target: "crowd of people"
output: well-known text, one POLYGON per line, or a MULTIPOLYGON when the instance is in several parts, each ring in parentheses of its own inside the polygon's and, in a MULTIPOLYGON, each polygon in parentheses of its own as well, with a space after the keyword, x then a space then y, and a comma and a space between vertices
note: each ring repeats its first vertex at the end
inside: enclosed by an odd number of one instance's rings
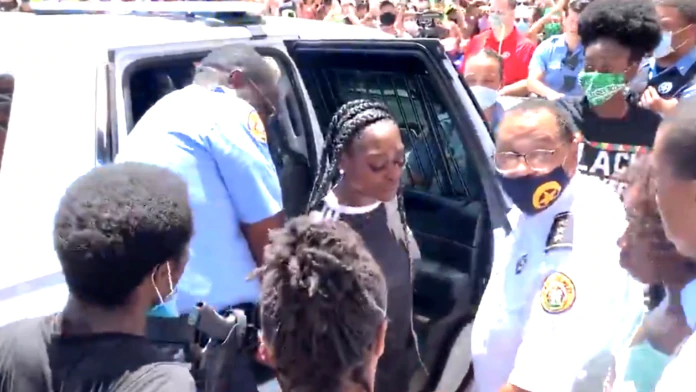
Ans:
MULTIPOLYGON (((229 391, 257 391, 253 370, 258 362, 272 370, 284 392, 408 392, 414 364, 420 359, 413 323, 413 263, 419 259, 419 247, 407 224, 400 180, 410 158, 398 125, 386 104, 368 100, 349 101, 337 109, 324 134, 324 147, 304 215, 286 220, 282 195, 265 128, 277 116, 279 69, 248 45, 234 44, 216 49, 197 64, 193 84, 165 95, 144 114, 121 147, 115 164, 98 167, 76 180, 64 193, 54 220, 53 241, 71 295, 64 310, 56 315, 20 321, 0 328, 0 391, 197 391, 223 372, 229 391), (240 349, 226 355, 224 366, 206 363, 204 347, 216 338, 196 334, 194 341, 173 341, 163 333, 188 329, 202 302, 224 315, 258 315, 258 335, 251 334, 251 352, 240 349)), ((374 27, 401 38, 436 35, 460 72, 495 137, 495 177, 513 205, 507 216, 511 230, 496 229, 491 273, 473 321, 470 350, 472 375, 462 387, 481 392, 598 391, 671 392, 690 388, 696 347, 696 164, 696 25, 696 3, 691 0, 560 0, 556 3, 518 4, 513 0, 455 4, 439 9, 431 3, 347 2, 268 3, 268 13, 374 27), (502 107, 500 96, 527 97, 514 107, 502 107), (645 285, 651 285, 649 307, 645 307, 645 285)), ((434 176, 424 167, 419 177, 434 176)))

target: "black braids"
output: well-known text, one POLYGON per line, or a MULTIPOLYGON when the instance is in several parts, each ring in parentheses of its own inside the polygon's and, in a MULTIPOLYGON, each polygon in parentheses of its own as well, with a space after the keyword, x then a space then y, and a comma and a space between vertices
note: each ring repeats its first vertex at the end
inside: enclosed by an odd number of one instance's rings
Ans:
POLYGON ((377 333, 386 317, 385 313, 387 296, 386 283, 379 267, 364 246, 360 237, 345 223, 338 221, 325 221, 315 222, 307 215, 289 221, 283 229, 272 232, 264 256, 264 267, 255 270, 252 275, 262 277, 261 324, 264 340, 273 350, 280 381, 285 392, 340 392, 342 378, 347 376, 368 392, 372 392, 364 370, 366 356, 373 347, 377 333))
POLYGON ((307 212, 313 209, 328 192, 337 179, 339 170, 338 165, 341 156, 345 149, 363 129, 370 125, 380 121, 393 118, 387 106, 380 102, 361 99, 348 102, 340 107, 330 121, 322 154, 321 163, 310 194, 307 212))

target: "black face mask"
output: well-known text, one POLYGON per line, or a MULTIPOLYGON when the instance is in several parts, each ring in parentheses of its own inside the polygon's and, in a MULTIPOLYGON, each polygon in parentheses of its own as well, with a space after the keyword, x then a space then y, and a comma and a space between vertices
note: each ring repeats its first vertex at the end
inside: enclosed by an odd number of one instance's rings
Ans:
POLYGON ((391 12, 385 12, 380 15, 379 19, 381 24, 387 26, 393 26, 396 20, 396 14, 391 12))

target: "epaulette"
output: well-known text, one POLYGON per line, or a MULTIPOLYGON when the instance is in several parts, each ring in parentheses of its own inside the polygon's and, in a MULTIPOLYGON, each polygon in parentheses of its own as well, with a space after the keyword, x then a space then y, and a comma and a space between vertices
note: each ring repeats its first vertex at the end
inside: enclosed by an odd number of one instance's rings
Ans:
POLYGON ((563 212, 556 215, 552 224, 547 239, 545 251, 547 253, 553 250, 560 249, 573 249, 573 218, 571 212, 563 212))

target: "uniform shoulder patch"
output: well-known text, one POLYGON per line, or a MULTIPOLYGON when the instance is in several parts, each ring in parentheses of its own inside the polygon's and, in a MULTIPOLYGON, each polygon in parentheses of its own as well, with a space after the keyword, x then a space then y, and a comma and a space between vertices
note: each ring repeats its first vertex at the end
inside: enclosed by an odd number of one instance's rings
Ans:
POLYGON ((557 314, 565 312, 573 306, 576 298, 576 289, 572 280, 565 274, 558 272, 554 272, 545 279, 543 285, 540 297, 541 306, 545 312, 552 314, 557 314))
POLYGON ((553 250, 562 248, 569 249, 573 249, 573 218, 569 211, 556 215, 550 229, 547 239, 545 251, 547 253, 553 250))
POLYGON ((248 120, 248 124, 247 124, 249 131, 254 139, 262 143, 267 144, 267 137, 264 125, 257 112, 254 110, 249 113, 248 120))

